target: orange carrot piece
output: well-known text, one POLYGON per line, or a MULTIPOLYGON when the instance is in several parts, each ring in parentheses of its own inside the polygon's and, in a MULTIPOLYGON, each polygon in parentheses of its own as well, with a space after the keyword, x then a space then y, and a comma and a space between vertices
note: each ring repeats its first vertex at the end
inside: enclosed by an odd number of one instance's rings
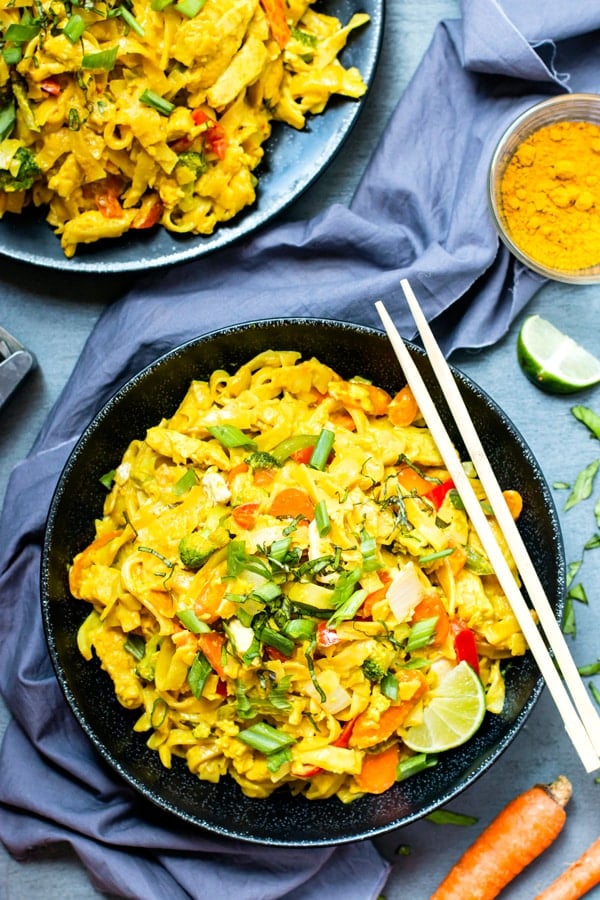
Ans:
POLYGON ((273 37, 280 47, 284 48, 288 42, 291 36, 291 31, 286 18, 286 8, 284 0, 260 0, 267 17, 273 37))
POLYGON ((402 670, 397 673, 398 680, 408 682, 418 682, 412 697, 391 706, 382 712, 378 719, 373 719, 368 708, 356 718, 350 741, 350 746, 360 749, 372 747, 389 739, 404 722, 418 700, 427 689, 427 682, 424 675, 417 670, 402 670))
POLYGON ((444 605, 440 598, 435 593, 424 597, 415 607, 411 621, 415 622, 430 618, 437 616, 437 621, 435 627, 435 634, 432 641, 432 646, 439 646, 443 644, 448 635, 450 628, 450 622, 448 614, 444 605))
POLYGON ((426 494, 432 488, 432 482, 423 477, 412 467, 406 464, 402 464, 398 467, 397 474, 398 482, 403 489, 408 493, 414 492, 418 495, 426 494))
POLYGON ((225 643, 225 636, 219 632, 212 631, 210 632, 202 633, 198 635, 198 645, 206 657, 211 666, 221 679, 226 680, 226 675, 223 665, 222 658, 222 649, 225 643))
POLYGON ((314 506, 308 494, 304 491, 297 488, 287 488, 275 495, 269 509, 270 514, 276 517, 281 517, 288 516, 294 518, 301 517, 311 522, 314 517, 314 506))
POLYGON ((399 746, 395 744, 378 753, 365 755, 361 771, 355 779, 360 789, 366 793, 375 794, 380 794, 389 789, 396 781, 399 758, 399 746))
POLYGON ((578 900, 594 887, 600 884, 600 836, 590 845, 586 851, 563 872, 556 880, 543 891, 536 896, 535 900, 578 900))
MULTIPOLYGON (((104 547, 114 539, 121 536, 123 532, 119 530, 107 532, 94 539, 84 550, 77 554, 72 565, 69 576, 69 584, 71 592, 77 597, 80 588, 84 570, 94 562, 96 553, 104 547)), ((104 559, 100 558, 103 563, 104 559)))
POLYGON ((249 502, 236 507, 232 511, 232 517, 239 527, 246 530, 250 530, 255 527, 259 506, 259 502, 249 502))
POLYGON ((253 477, 254 483, 258 486, 268 486, 274 480, 276 473, 275 469, 271 468, 259 468, 254 471, 253 477))
POLYGON ((419 413, 418 405, 410 388, 407 384, 395 395, 388 407, 388 416, 392 424, 401 427, 409 426, 417 417, 419 413))
POLYGON ((565 807, 571 795, 571 784, 565 776, 560 776, 550 785, 536 785, 513 799, 498 815, 465 852, 430 898, 434 900, 493 900, 522 870, 552 844, 564 826, 566 819, 565 807))

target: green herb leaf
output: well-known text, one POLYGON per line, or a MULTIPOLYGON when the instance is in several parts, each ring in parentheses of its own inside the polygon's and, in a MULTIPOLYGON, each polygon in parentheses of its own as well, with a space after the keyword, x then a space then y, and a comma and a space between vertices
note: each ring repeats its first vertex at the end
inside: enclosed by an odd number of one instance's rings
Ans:
POLYGON ((69 18, 63 30, 63 34, 71 43, 75 44, 80 39, 86 28, 86 22, 78 13, 74 13, 69 18))
POLYGON ((198 479, 193 468, 189 468, 184 475, 180 477, 173 487, 173 492, 176 496, 180 496, 186 493, 194 486, 198 483, 198 479))
POLYGON ((112 48, 102 51, 94 53, 84 54, 81 65, 85 69, 100 69, 108 71, 112 70, 116 62, 118 51, 118 44, 112 48))
POLYGON ((572 407, 571 411, 575 418, 584 424, 589 430, 592 436, 600 440, 600 416, 589 408, 581 405, 572 407))
POLYGON ((436 810, 426 816, 428 820, 436 824, 447 825, 469 826, 477 823, 478 818, 473 816, 454 812, 447 810, 436 810))
POLYGON ((592 494, 594 480, 600 464, 600 459, 597 459, 581 470, 577 476, 573 489, 563 509, 566 511, 574 506, 578 503, 588 498, 592 494))

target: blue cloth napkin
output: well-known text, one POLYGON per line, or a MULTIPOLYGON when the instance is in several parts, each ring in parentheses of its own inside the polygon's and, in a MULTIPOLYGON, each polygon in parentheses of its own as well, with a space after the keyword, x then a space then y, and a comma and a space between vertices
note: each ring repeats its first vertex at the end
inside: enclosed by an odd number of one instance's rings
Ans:
POLYGON ((132 293, 107 308, 90 337, 71 378, 28 457, 12 472, 0 525, 0 687, 14 718, 7 730, 0 755, 0 839, 17 858, 25 858, 30 849, 66 840, 85 864, 96 887, 120 896, 156 900, 211 896, 249 900, 319 900, 326 895, 361 900, 378 897, 389 868, 370 840, 329 848, 272 848, 221 838, 162 818, 144 805, 97 756, 64 702, 47 654, 41 621, 38 578, 45 517, 60 471, 84 426, 119 385, 151 360, 181 342, 231 323, 277 315, 321 316, 379 325, 372 302, 383 299, 407 338, 414 332, 400 299, 399 279, 409 278, 445 350, 483 347, 498 340, 543 281, 513 260, 499 242, 486 209, 487 163, 502 131, 519 112, 546 95, 568 91, 597 91, 600 85, 600 57, 597 51, 600 8, 586 0, 546 0, 543 8, 517 0, 464 0, 462 20, 441 23, 419 68, 392 117, 349 208, 336 205, 309 221, 274 225, 241 244, 142 280, 132 293))

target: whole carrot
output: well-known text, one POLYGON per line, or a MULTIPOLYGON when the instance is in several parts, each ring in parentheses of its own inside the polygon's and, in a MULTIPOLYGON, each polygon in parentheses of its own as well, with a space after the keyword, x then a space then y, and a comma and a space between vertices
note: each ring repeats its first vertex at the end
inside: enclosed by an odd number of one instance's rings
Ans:
POLYGON ((493 900, 524 868, 544 851, 555 839, 562 829, 566 820, 565 808, 570 798, 572 790, 569 780, 561 775, 551 785, 536 785, 512 800, 468 848, 437 889, 431 896, 431 900, 493 900))
POLYGON ((578 900, 594 887, 600 883, 600 838, 597 838, 585 852, 562 873, 556 880, 537 896, 534 900, 578 900))

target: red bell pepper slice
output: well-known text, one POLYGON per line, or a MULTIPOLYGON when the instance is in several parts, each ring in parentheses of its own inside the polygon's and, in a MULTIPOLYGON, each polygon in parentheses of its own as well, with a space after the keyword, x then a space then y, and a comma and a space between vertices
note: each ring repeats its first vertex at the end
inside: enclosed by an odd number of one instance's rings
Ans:
POLYGON ((455 486, 452 479, 447 479, 447 480, 438 485, 435 486, 424 495, 433 505, 436 509, 440 508, 446 496, 455 486))
POLYGON ((473 669, 479 675, 479 662, 474 632, 466 626, 455 626, 454 645, 458 661, 466 661, 473 669))
POLYGON ((328 627, 325 621, 319 621, 316 631, 317 643, 320 647, 326 647, 334 645, 340 642, 340 639, 336 630, 328 627))

